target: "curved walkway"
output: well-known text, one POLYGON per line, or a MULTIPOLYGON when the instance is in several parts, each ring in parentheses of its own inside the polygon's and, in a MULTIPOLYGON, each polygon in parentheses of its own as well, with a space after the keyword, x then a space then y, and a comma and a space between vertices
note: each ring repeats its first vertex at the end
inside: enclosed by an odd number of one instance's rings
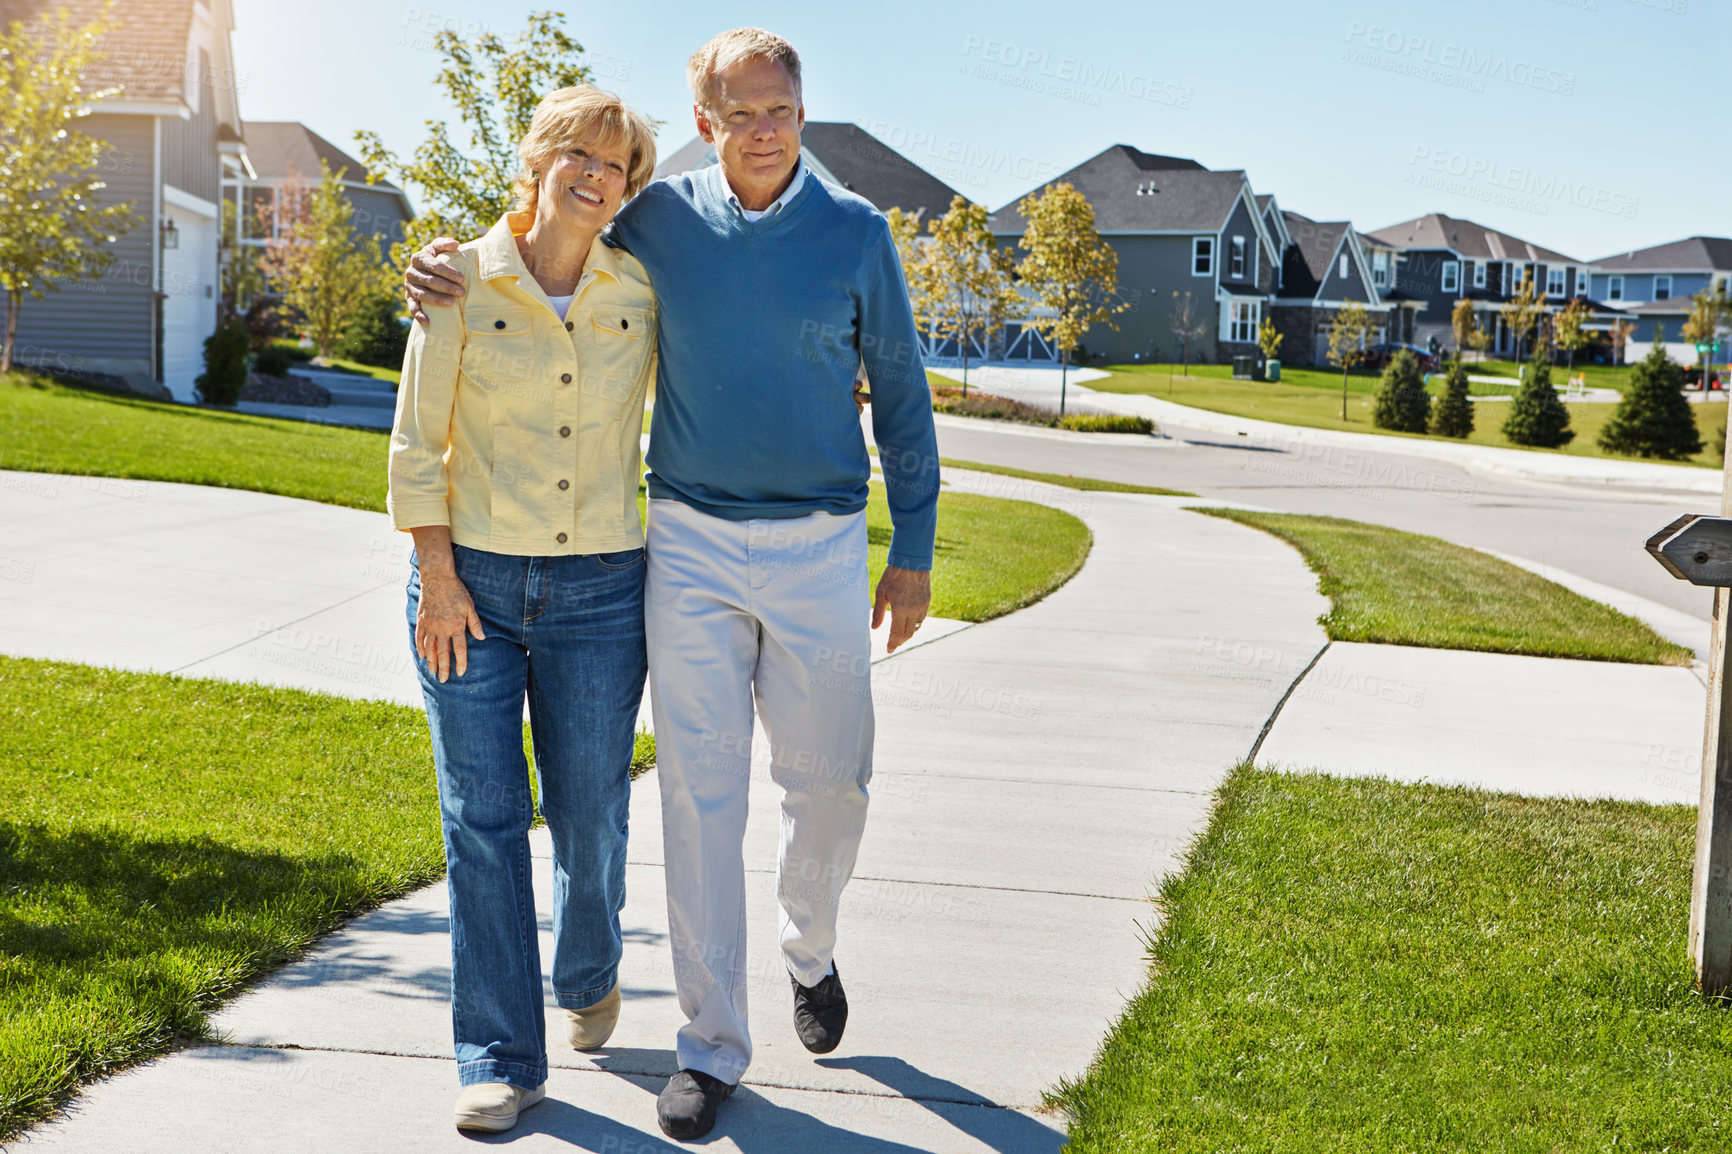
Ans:
MULTIPOLYGON (((1105 1031, 1146 978, 1139 928, 1151 913, 1146 899, 1205 822, 1212 787, 1251 747, 1288 681, 1267 671, 1306 663, 1323 644, 1314 580, 1292 549, 1251 529, 1182 511, 1175 500, 1070 490, 958 471, 952 488, 1049 502, 1083 517, 1096 535, 1092 556, 1078 576, 1037 606, 897 653, 874 672, 879 738, 872 818, 846 905, 840 951, 855 1009, 842 1054, 815 1061, 791 1036, 789 992, 773 948, 776 809, 760 791, 748 832, 755 966, 752 1009, 757 1060, 708 1150, 1054 1150, 1062 1143, 1062 1121, 1039 1111, 1042 1091, 1085 1069, 1105 1031), (1220 668, 1210 655, 1221 642, 1246 645, 1268 665, 1220 668)), ((0 652, 300 685, 414 702, 399 600, 405 544, 378 515, 220 489, 7 474, 0 476, 5 553, 31 565, 32 580, 0 583, 0 652)), ((63 1119, 32 1131, 33 1150, 469 1149, 450 1126, 445 895, 437 884, 355 921, 218 1016, 226 1043, 183 1051, 90 1087, 63 1119)), ((667 973, 658 812, 653 789, 634 794, 622 1023, 611 1047, 592 1058, 555 1046, 549 1102, 527 1114, 514 1142, 523 1149, 664 1150, 652 1110, 679 1015, 667 973)))

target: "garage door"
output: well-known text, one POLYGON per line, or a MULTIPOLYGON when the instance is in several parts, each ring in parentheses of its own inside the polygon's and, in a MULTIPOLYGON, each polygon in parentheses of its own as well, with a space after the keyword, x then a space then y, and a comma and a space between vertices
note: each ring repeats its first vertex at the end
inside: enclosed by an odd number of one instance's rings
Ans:
POLYGON ((178 231, 178 247, 163 250, 163 381, 178 401, 193 401, 196 379, 203 371, 203 343, 215 329, 217 306, 216 279, 217 261, 215 220, 183 207, 165 204, 163 211, 175 224, 178 231))

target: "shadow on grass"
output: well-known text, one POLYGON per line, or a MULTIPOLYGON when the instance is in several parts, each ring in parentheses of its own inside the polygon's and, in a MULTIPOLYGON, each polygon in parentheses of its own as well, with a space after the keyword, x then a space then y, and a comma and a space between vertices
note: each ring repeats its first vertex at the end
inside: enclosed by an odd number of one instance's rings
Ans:
POLYGON ((0 822, 0 1050, 0 1142, 49 1113, 84 1080, 167 1050, 176 1040, 206 1036, 208 1012, 248 981, 290 959, 341 918, 423 879, 383 879, 346 854, 307 858, 226 845, 206 837, 175 839, 138 837, 118 828, 68 829, 0 822))

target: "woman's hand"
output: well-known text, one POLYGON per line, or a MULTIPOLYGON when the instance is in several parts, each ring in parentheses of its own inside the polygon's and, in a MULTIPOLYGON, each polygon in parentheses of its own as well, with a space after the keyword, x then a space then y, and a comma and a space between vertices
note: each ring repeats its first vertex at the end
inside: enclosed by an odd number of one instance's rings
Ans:
POLYGON ((486 636, 469 592, 456 573, 448 527, 438 526, 413 529, 421 588, 416 618, 415 645, 417 655, 428 663, 442 684, 453 669, 459 678, 467 672, 467 637, 485 641, 486 636))

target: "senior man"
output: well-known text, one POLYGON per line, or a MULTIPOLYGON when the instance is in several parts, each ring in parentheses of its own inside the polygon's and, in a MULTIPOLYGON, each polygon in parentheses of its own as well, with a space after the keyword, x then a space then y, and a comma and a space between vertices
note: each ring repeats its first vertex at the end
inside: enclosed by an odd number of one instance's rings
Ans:
MULTIPOLYGON (((769 772, 782 791, 778 891, 781 951, 793 985, 795 1030, 808 1051, 827 1054, 842 1040, 848 1005, 834 961, 837 907, 854 867, 867 810, 872 751, 865 513, 871 471, 853 395, 856 371, 863 365, 871 386, 873 423, 893 526, 888 561, 872 599, 871 629, 889 613, 891 651, 910 638, 927 612, 940 476, 930 402, 902 272, 885 219, 867 202, 811 175, 799 156, 803 112, 799 56, 788 42, 760 29, 742 27, 717 36, 691 56, 687 71, 697 131, 717 149, 720 165, 653 183, 616 217, 614 240, 642 260, 660 300, 658 389, 650 444, 646 627, 664 823, 665 876, 676 987, 687 1022, 677 1036, 678 1071, 658 1097, 658 1118, 667 1135, 685 1141, 705 1135, 749 1064, 743 843, 755 703, 770 742, 769 772)), ((442 239, 418 254, 408 278, 412 295, 427 304, 448 303, 461 278, 436 255, 456 244, 442 239)))

